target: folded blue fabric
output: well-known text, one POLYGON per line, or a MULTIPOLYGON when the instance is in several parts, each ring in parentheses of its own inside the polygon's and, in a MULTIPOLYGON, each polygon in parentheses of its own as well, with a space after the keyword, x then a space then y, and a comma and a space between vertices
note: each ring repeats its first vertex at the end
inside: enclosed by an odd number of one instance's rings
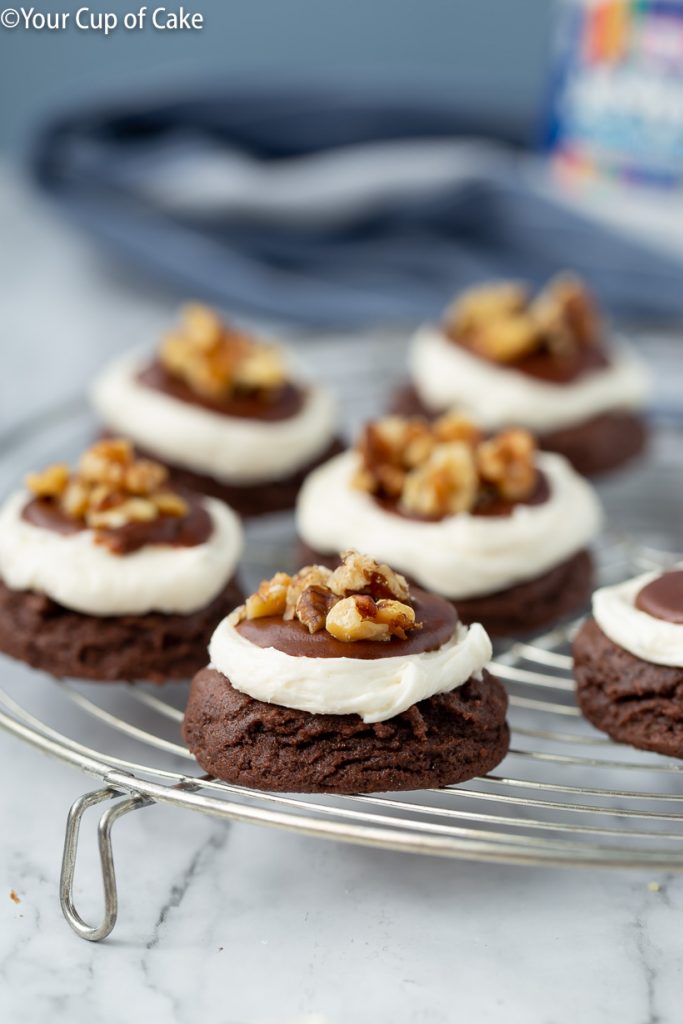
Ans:
POLYGON ((413 322, 437 315, 458 287, 504 275, 539 284, 558 269, 571 268, 584 275, 609 309, 621 315, 665 318, 683 315, 682 262, 673 256, 597 224, 567 208, 520 167, 519 155, 500 126, 475 124, 442 97, 407 98, 368 90, 228 86, 190 98, 122 104, 66 114, 48 125, 37 140, 30 160, 38 181, 85 229, 134 267, 175 287, 182 297, 205 298, 235 312, 317 328, 347 328, 379 323, 413 322), (495 144, 472 141, 487 135, 495 144))

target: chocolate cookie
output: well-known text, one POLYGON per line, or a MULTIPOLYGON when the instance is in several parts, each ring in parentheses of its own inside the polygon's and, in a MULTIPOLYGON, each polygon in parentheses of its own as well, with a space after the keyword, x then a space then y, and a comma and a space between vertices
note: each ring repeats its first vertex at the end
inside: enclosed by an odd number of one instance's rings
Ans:
POLYGON ((165 614, 157 612, 142 615, 92 616, 67 609, 47 596, 32 592, 11 590, 0 580, 0 651, 58 677, 71 677, 102 681, 126 680, 162 683, 168 679, 188 678, 206 662, 206 647, 216 624, 242 600, 241 590, 234 577, 212 602, 204 608, 190 614, 165 614))
MULTIPOLYGON (((564 456, 578 472, 585 476, 597 475, 615 470, 644 451, 649 433, 646 424, 637 414, 617 410, 604 413, 576 425, 543 434, 538 437, 538 444, 543 450, 555 452, 564 456)), ((424 405, 411 385, 407 385, 395 392, 389 411, 402 415, 418 415, 432 418, 435 414, 424 405)))
POLYGON ((508 752, 509 733, 505 718, 508 698, 502 685, 486 671, 480 681, 472 678, 454 691, 422 701, 395 717, 376 724, 367 724, 357 715, 312 714, 258 701, 234 689, 229 680, 215 669, 205 668, 193 678, 182 732, 187 745, 205 771, 234 784, 274 791, 348 794, 428 788, 457 783, 492 770, 508 752))
POLYGON ((338 454, 345 448, 339 439, 335 439, 319 457, 293 474, 282 479, 258 484, 244 485, 225 484, 215 479, 178 466, 168 465, 171 482, 176 486, 220 499, 231 506, 242 517, 249 518, 265 514, 289 510, 294 507, 297 495, 307 475, 313 470, 333 456, 338 454))
MULTIPOLYGON (((485 596, 454 601, 460 619, 466 624, 480 622, 490 635, 502 637, 534 632, 582 609, 589 599, 593 582, 593 560, 588 550, 582 550, 562 563, 533 579, 485 596)), ((299 548, 299 564, 323 564, 333 568, 339 563, 338 557, 322 555, 301 542, 299 548)))
POLYGON ((648 432, 645 422, 636 414, 626 411, 612 411, 601 414, 574 426, 541 435, 538 440, 542 449, 563 455, 583 476, 592 476, 616 470, 643 452, 647 444, 648 432))
POLYGON ((574 642, 574 670, 577 686, 577 698, 581 711, 590 722, 615 740, 672 757, 683 758, 683 669, 652 664, 639 658, 617 645, 604 634, 592 617, 583 624, 574 642))

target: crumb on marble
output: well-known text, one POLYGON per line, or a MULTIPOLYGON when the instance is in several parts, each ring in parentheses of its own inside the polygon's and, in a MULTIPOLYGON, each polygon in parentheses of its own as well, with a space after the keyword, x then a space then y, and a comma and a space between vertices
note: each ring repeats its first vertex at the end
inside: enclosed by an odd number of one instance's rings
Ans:
POLYGON ((661 891, 661 886, 658 882, 654 881, 650 881, 647 886, 649 891, 655 893, 661 891))
POLYGON ((15 889, 11 889, 9 893, 9 897, 12 902, 17 905, 22 902, 15 889))

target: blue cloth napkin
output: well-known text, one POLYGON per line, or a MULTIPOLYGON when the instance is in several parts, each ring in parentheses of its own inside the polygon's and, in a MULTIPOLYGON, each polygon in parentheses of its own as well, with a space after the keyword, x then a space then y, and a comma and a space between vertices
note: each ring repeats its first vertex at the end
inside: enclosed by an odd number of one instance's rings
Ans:
POLYGON ((238 313, 316 328, 350 328, 379 323, 413 322, 438 315, 458 287, 504 275, 539 284, 558 269, 571 268, 583 274, 611 312, 628 316, 670 318, 683 315, 682 262, 672 255, 596 223, 568 208, 529 175, 504 126, 474 123, 444 96, 409 98, 376 90, 225 86, 202 95, 97 107, 60 116, 47 125, 37 140, 30 160, 38 182, 82 227, 136 269, 172 285, 182 296, 206 299, 238 313))

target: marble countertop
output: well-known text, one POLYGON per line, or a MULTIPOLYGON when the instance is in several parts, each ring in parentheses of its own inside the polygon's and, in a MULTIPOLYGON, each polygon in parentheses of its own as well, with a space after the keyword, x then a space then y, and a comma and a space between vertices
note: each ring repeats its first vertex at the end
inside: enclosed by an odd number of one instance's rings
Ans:
MULTIPOLYGON (((245 825, 229 824, 158 805, 129 816, 116 826, 115 843, 120 893, 120 920, 110 940, 91 945, 73 935, 62 918, 57 891, 66 812, 73 799, 98 784, 0 731, 0 1020, 9 1024, 41 1024, 46 1020, 108 1024, 144 1019, 179 1024, 304 1024, 438 1024, 458 1020, 512 1024, 603 1024, 666 1024, 679 1020, 683 980, 683 877, 655 873, 524 868, 431 859, 346 846, 245 825)), ((14 242, 0 266, 3 301, 3 373, 0 430, 62 396, 77 392, 106 355, 157 330, 176 303, 172 296, 150 293, 108 266, 5 170, 0 173, 0 232, 14 242)), ((97 916, 99 889, 93 818, 86 819, 75 887, 84 913, 97 916)))

